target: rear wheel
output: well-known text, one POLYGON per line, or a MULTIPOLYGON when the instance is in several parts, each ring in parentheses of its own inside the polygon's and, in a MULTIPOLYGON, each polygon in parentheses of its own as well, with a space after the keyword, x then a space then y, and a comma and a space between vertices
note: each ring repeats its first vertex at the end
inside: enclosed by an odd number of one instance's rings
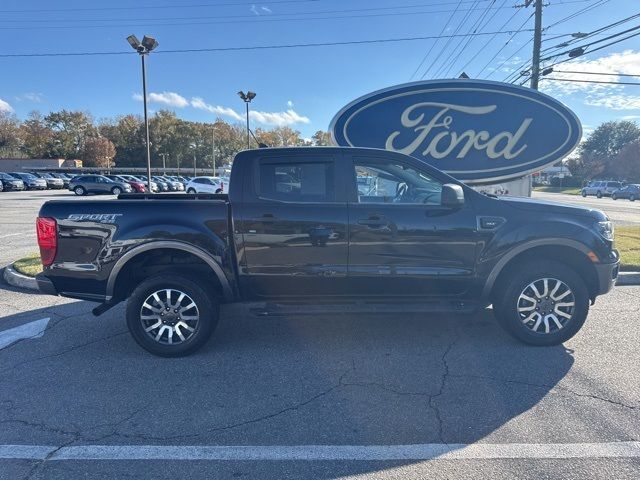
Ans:
POLYGON ((551 261, 531 262, 525 264, 504 281, 494 294, 494 313, 500 325, 509 333, 522 342, 533 345, 547 346, 560 344, 574 336, 581 328, 587 317, 589 306, 589 295, 585 283, 575 271, 562 263, 551 261))
POLYGON ((631 194, 629 198, 629 200, 633 202, 633 200, 634 202, 636 198, 635 195, 631 194))
POLYGON ((79 196, 82 196, 86 194, 86 190, 81 186, 78 186, 74 188, 74 193, 79 196))
POLYGON ((188 194, 195 194, 196 192, 197 191, 193 188, 189 188, 187 191, 188 194))
POLYGON ((586 197, 587 196, 587 192, 584 190, 583 189, 581 193, 582 197, 586 197))
POLYGON ((603 196, 601 191, 598 191, 596 195, 598 199, 599 198, 603 198, 601 197, 603 196))
POLYGON ((134 291, 128 301, 126 313, 128 327, 133 337, 139 345, 155 355, 168 357, 183 356, 193 353, 206 342, 217 325, 219 314, 218 304, 203 287, 187 276, 163 274, 152 277, 140 284, 134 291))
POLYGON ((612 199, 615 200, 619 199, 618 198, 618 197, 614 192, 612 195, 612 199))

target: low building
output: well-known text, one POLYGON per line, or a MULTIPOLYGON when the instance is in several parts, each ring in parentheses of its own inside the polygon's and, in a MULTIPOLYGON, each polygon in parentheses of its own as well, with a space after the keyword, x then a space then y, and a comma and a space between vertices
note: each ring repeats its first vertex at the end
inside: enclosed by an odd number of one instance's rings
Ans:
POLYGON ((54 159, 41 159, 19 158, 0 158, 0 172, 17 172, 34 170, 68 168, 82 168, 82 160, 54 159))

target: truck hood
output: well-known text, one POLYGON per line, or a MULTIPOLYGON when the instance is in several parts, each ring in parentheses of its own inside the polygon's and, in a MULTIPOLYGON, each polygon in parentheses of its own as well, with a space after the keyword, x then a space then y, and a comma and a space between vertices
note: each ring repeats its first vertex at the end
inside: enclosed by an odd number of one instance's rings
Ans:
POLYGON ((609 220, 608 216, 603 212, 599 210, 551 201, 541 200, 537 200, 526 197, 518 197, 500 196, 499 200, 515 208, 520 210, 544 212, 570 215, 591 218, 597 221, 602 221, 609 220))

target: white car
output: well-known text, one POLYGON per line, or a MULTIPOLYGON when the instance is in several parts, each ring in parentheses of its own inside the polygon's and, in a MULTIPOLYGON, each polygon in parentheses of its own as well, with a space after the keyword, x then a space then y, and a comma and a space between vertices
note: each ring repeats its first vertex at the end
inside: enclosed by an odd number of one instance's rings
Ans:
POLYGON ((200 177, 195 177, 188 182, 186 186, 186 193, 194 194, 195 193, 228 193, 228 183, 224 183, 221 178, 209 176, 198 176, 200 177))

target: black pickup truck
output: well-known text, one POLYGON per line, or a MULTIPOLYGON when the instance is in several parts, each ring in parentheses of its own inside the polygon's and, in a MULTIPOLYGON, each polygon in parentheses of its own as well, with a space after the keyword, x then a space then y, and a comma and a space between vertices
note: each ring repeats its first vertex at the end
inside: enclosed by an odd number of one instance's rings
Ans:
POLYGON ((126 319, 133 337, 144 348, 163 357, 189 354, 205 343, 217 324, 220 304, 231 302, 256 302, 262 313, 341 311, 360 312, 470 312, 492 305, 497 321, 513 336, 531 345, 555 345, 570 338, 583 326, 591 302, 611 289, 618 273, 618 256, 613 247, 613 229, 610 220, 600 211, 532 200, 484 195, 419 160, 397 153, 375 149, 318 147, 248 150, 236 155, 228 195, 123 194, 115 201, 50 201, 43 205, 36 224, 44 271, 37 279, 42 292, 102 303, 93 310, 98 315, 127 298, 126 319))

